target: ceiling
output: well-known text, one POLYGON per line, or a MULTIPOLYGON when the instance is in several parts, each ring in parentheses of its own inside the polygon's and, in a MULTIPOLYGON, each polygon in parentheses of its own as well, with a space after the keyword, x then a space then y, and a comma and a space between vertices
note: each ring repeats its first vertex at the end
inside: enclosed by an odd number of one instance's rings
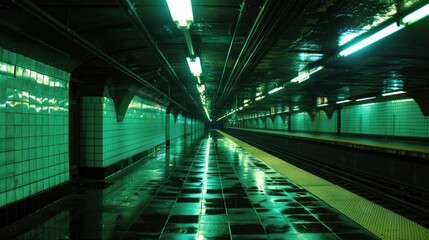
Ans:
MULTIPOLYGON (((251 99, 252 103, 241 111, 262 111, 281 106, 315 108, 320 101, 334 103, 339 100, 363 97, 403 89, 410 91, 429 88, 429 78, 425 71, 429 63, 429 18, 427 17, 372 45, 346 57, 339 57, 338 53, 346 47, 426 4, 428 0, 361 0, 357 1, 331 0, 192 0, 194 21, 189 30, 193 50, 201 59, 203 73, 200 78, 205 87, 206 104, 211 119, 217 120, 232 109, 242 106, 244 100, 251 99), (301 70, 322 66, 322 70, 312 75, 310 79, 301 83, 291 83, 301 70), (363 32, 360 36, 340 47, 339 42, 350 34, 363 32), (266 93, 280 85, 286 88, 273 94, 266 93), (267 96, 259 101, 254 100, 258 93, 267 96)), ((197 79, 191 74, 186 61, 190 54, 184 31, 175 26, 165 0, 48 0, 0 0, 0 46, 65 70, 72 72, 72 82, 85 89, 102 88, 111 86, 149 97, 164 104, 173 104, 185 112, 207 120, 197 87, 197 79)))

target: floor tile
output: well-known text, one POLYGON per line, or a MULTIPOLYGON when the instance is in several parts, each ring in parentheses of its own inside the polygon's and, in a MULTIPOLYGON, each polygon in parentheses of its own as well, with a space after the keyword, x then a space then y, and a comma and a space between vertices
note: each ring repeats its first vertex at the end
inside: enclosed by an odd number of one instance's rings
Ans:
POLYGON ((319 239, 376 239, 373 235, 283 176, 273 170, 250 154, 227 139, 218 136, 218 149, 214 152, 212 142, 207 138, 194 142, 173 142, 170 149, 160 148, 153 156, 141 161, 103 181, 86 180, 77 183, 73 194, 47 208, 40 211, 40 216, 47 216, 36 218, 37 214, 25 220, 20 221, 6 229, 0 229, 0 239, 14 238, 19 239, 80 239, 188 239, 319 239), (59 209, 58 214, 52 214, 55 205, 59 209))

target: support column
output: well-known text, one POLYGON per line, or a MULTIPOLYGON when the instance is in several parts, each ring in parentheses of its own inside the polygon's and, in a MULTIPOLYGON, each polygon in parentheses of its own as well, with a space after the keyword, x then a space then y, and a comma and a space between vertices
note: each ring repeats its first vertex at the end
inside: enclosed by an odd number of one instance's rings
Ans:
POLYGON ((342 107, 340 106, 338 106, 337 109, 337 135, 340 136, 341 136, 341 111, 342 107))
POLYGON ((166 148, 170 147, 170 124, 171 112, 172 106, 171 105, 167 107, 166 111, 166 115, 165 130, 166 148))

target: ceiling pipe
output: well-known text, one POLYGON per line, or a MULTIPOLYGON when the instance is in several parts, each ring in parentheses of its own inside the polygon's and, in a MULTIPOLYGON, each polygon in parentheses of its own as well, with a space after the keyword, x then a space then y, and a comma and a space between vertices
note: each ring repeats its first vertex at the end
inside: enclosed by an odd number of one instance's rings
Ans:
MULTIPOLYGON (((263 45, 269 34, 270 34, 279 26, 284 25, 288 25, 283 21, 282 20, 284 19, 276 18, 272 24, 268 24, 268 21, 264 24, 269 26, 269 29, 265 35, 259 39, 254 48, 255 50, 250 53, 245 59, 247 59, 243 66, 239 71, 239 73, 235 76, 235 80, 233 84, 229 90, 228 94, 230 94, 234 89, 238 83, 238 82, 248 70, 248 65, 252 62, 260 62, 258 61, 252 61, 256 53, 256 51, 260 49, 261 45, 263 45)), ((304 2, 304 4, 301 0, 299 3, 302 4, 298 12, 301 12, 307 5, 309 1, 304 2)), ((293 15, 287 10, 286 12, 286 10, 279 13, 280 16, 289 16, 293 15)), ((277 37, 273 38, 272 36, 269 36, 270 39, 276 39, 277 37)), ((296 15, 289 21, 289 22, 293 21, 293 20, 296 16, 296 15)), ((262 55, 264 55, 263 52, 262 55)), ((282 32, 284 31, 279 31, 282 32)))
POLYGON ((245 6, 246 2, 246 0, 243 0, 242 4, 240 5, 239 14, 236 24, 233 34, 230 44, 224 64, 221 76, 218 87, 213 99, 212 98, 213 103, 215 103, 219 94, 220 89, 222 85, 223 80, 225 75, 227 64, 229 60, 230 54, 236 38, 241 21, 245 6))
POLYGON ((191 57, 194 57, 195 55, 194 49, 192 43, 191 35, 190 34, 190 30, 188 29, 183 29, 183 31, 185 38, 188 48, 189 52, 191 57))
POLYGON ((167 70, 176 82, 184 91, 190 98, 197 108, 203 109, 196 101, 192 96, 188 90, 183 84, 175 71, 156 43, 152 37, 144 24, 133 3, 129 0, 118 0, 119 5, 123 8, 129 16, 133 24, 138 30, 146 42, 167 69, 167 70))
POLYGON ((175 104, 179 107, 186 111, 191 112, 180 104, 166 95, 141 77, 118 61, 114 59, 81 36, 50 15, 39 7, 29 0, 13 0, 13 3, 17 5, 29 13, 43 22, 49 25, 53 28, 59 32, 63 34, 102 60, 128 76, 133 79, 142 84, 149 89, 155 92, 170 102, 175 104))
POLYGON ((275 28, 275 24, 271 24, 270 19, 275 14, 270 12, 270 15, 261 28, 262 29, 250 44, 250 47, 247 48, 248 51, 245 53, 245 57, 243 57, 243 60, 246 59, 244 63, 240 62, 241 65, 240 68, 236 68, 239 69, 229 76, 232 80, 228 90, 224 92, 225 94, 225 98, 232 93, 235 87, 239 81, 243 72, 248 70, 248 66, 253 59, 256 54, 260 53, 260 51, 263 47, 267 38, 268 38, 270 34, 275 28))
MULTIPOLYGON (((232 80, 231 76, 237 71, 238 64, 240 63, 242 58, 250 43, 253 38, 256 31, 259 27, 263 18, 263 17, 266 13, 267 4, 271 1, 267 0, 266 0, 261 8, 255 21, 241 50, 234 65, 230 75, 227 81, 226 86, 225 88, 229 88, 230 84, 231 85, 230 81, 232 80)), ((218 105, 220 105, 226 97, 227 95, 224 93, 227 91, 223 91, 221 97, 219 102, 218 100, 218 105)))
POLYGON ((267 46, 264 44, 266 39, 278 39, 278 36, 282 34, 285 31, 283 29, 289 25, 284 23, 286 19, 282 16, 288 16, 286 17, 293 16, 286 22, 290 22, 296 18, 297 14, 291 14, 288 9, 293 9, 300 8, 297 12, 301 12, 308 4, 311 1, 300 2, 294 2, 295 7, 287 8, 282 5, 286 2, 281 2, 279 6, 275 6, 269 9, 280 10, 280 11, 271 12, 269 16, 267 17, 263 27, 261 29, 266 33, 260 33, 256 39, 255 37, 255 42, 251 43, 252 47, 248 48, 253 50, 251 52, 247 52, 245 57, 242 59, 247 59, 245 63, 241 65, 241 67, 235 72, 230 75, 230 78, 233 79, 227 89, 223 93, 224 101, 234 90, 240 79, 244 78, 244 75, 249 72, 250 63, 257 63, 261 60, 254 61, 255 55, 258 54, 260 59, 271 47, 270 45, 267 46), (282 28, 278 29, 279 26, 283 26, 282 28), (269 20, 274 17, 274 20, 269 20), (295 6, 299 4, 299 7, 295 6))

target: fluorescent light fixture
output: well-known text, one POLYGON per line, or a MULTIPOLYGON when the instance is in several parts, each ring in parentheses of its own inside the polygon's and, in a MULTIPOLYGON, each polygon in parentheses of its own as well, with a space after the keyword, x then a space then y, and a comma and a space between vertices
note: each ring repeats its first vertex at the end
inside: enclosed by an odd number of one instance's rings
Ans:
POLYGON ((264 96, 260 96, 254 99, 256 100, 254 101, 258 101, 266 97, 264 96))
POLYGON ((383 93, 382 96, 388 96, 402 94, 407 92, 405 91, 397 91, 393 92, 383 93))
POLYGON ((191 0, 167 0, 167 3, 173 20, 179 28, 189 28, 191 24, 193 21, 193 17, 191 0))
POLYGON ((209 115, 209 114, 208 110, 206 106, 203 106, 207 117, 209 121, 212 121, 209 115))
POLYGON ((402 20, 403 23, 407 23, 410 24, 419 20, 429 15, 429 4, 428 4, 423 7, 404 17, 402 20))
POLYGON ((240 107, 239 110, 243 110, 243 107, 240 107))
POLYGON ((357 102, 369 100, 377 98, 374 96, 373 97, 369 97, 358 99, 356 99, 357 102))
POLYGON ((297 83, 301 83, 309 79, 310 77, 310 75, 306 72, 301 72, 298 75, 298 76, 291 80, 292 83, 299 82, 297 83))
POLYGON ((199 93, 203 93, 205 91, 205 87, 204 84, 197 84, 197 88, 199 92, 199 93))
POLYGON ((200 58, 198 57, 191 58, 187 57, 187 61, 191 72, 195 77, 199 77, 200 76, 202 72, 200 58))
POLYGON ((227 116, 223 116, 217 119, 217 121, 219 121, 227 116))
POLYGON ((330 105, 326 103, 324 104, 318 104, 317 107, 322 107, 330 105))
POLYGON ((282 86, 280 87, 278 87, 273 89, 268 92, 268 94, 271 94, 281 90, 285 88, 282 86))
POLYGON ((247 99, 243 101, 243 103, 247 103, 251 101, 250 99, 247 99))
POLYGON ((250 105, 247 103, 243 105, 245 106, 243 107, 246 107, 250 105))
POLYGON ((339 104, 351 102, 351 100, 340 100, 342 101, 338 101, 335 103, 339 104))
POLYGON ((318 66, 318 67, 310 69, 309 74, 310 75, 311 75, 323 69, 325 67, 321 66, 318 66))
POLYGON ((392 24, 379 31, 350 47, 340 52, 339 55, 344 57, 349 55, 373 43, 394 33, 404 27, 402 25, 398 26, 396 23, 392 23, 392 24))
MULTIPOLYGON (((399 25, 396 23, 392 23, 392 24, 363 40, 352 46, 344 50, 339 53, 340 56, 347 56, 373 43, 381 39, 390 35, 403 28, 404 26, 403 24, 399 25)), ((429 15, 429 4, 426 5, 419 9, 413 12, 406 16, 402 19, 402 23, 407 24, 411 24, 429 15)))

